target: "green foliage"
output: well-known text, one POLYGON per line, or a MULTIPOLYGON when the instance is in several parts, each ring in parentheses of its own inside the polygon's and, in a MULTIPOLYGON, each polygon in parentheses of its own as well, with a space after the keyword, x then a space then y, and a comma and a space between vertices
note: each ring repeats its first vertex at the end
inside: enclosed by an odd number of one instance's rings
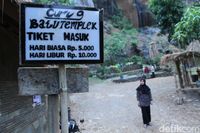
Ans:
POLYGON ((139 64, 140 65, 144 63, 145 61, 144 57, 136 55, 133 56, 127 60, 127 62, 131 62, 135 64, 139 64))
POLYGON ((124 16, 122 12, 122 11, 119 10, 116 16, 115 14, 112 18, 112 23, 115 28, 124 29, 132 29, 133 27, 130 21, 125 17, 124 16))
POLYGON ((119 12, 115 15, 113 16, 111 21, 113 26, 116 28, 120 29, 120 31, 119 32, 115 32, 105 38, 105 47, 104 51, 105 57, 105 63, 106 65, 123 64, 126 60, 127 56, 124 50, 126 47, 126 46, 131 44, 133 46, 137 44, 137 41, 136 36, 137 32, 136 29, 134 29, 130 21, 126 18, 124 16, 122 13, 123 12, 119 10, 119 12))
POLYGON ((158 54, 158 55, 151 59, 150 65, 151 64, 153 64, 160 65, 161 57, 164 55, 162 54, 158 54))
POLYGON ((108 66, 107 68, 105 65, 103 65, 100 67, 99 68, 97 71, 97 73, 101 73, 99 74, 103 75, 109 72, 108 66))
POLYGON ((200 22, 200 6, 191 6, 193 7, 189 7, 184 14, 181 20, 177 25, 176 23, 175 32, 173 35, 173 39, 177 41, 180 45, 183 48, 192 41, 195 40, 200 40, 200 22))
POLYGON ((173 31, 175 24, 179 22, 183 14, 184 10, 184 4, 183 0, 149 0, 149 6, 151 10, 155 15, 159 26, 160 26, 162 32, 165 33, 169 33, 169 39, 171 39, 171 35, 173 34, 173 31))
POLYGON ((119 32, 112 33, 111 36, 106 37, 105 40, 105 47, 104 51, 105 57, 105 64, 109 65, 113 65, 118 63, 122 63, 126 61, 127 56, 124 50, 125 48, 128 44, 135 45, 136 45, 137 41, 136 39, 136 35, 137 31, 135 29, 131 29, 129 30, 123 30, 119 32))

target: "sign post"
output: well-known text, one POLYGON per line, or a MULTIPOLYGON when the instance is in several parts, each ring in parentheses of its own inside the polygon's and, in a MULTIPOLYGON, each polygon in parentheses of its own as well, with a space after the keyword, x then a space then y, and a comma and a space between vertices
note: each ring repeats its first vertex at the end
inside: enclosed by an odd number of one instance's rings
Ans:
MULTIPOLYGON (((31 4, 25 3, 20 5, 20 21, 21 19, 20 28, 20 47, 19 51, 20 55, 20 65, 33 65, 37 64, 41 65, 58 64, 59 90, 54 92, 60 92, 61 88, 60 98, 61 114, 61 129, 62 133, 68 133, 68 101, 66 71, 65 64, 92 64, 103 63, 103 10, 99 10, 95 8, 87 7, 71 7, 56 5, 45 5, 31 4)), ((52 113, 52 117, 56 116, 57 111, 53 111, 53 107, 48 117, 50 117, 52 113)), ((57 118, 55 117, 55 122, 57 122, 57 118)), ((53 96, 49 101, 53 100, 53 96)), ((54 123, 49 123, 50 126, 54 123)))
POLYGON ((65 65, 59 65, 59 85, 62 90, 61 94, 60 95, 60 100, 61 106, 60 104, 61 110, 61 132, 64 133, 68 133, 68 100, 67 87, 66 76, 66 72, 65 65))

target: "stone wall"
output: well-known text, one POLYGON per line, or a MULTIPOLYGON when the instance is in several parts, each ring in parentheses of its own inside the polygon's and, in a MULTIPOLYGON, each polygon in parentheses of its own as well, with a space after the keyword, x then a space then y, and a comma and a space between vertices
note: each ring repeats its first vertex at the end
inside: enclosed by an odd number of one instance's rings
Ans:
MULTIPOLYGON (((46 101, 43 96, 43 106, 37 106, 33 109, 32 102, 32 96, 26 97, 18 95, 17 72, 19 58, 18 53, 19 44, 18 21, 15 20, 15 17, 18 18, 18 16, 11 17, 12 13, 19 11, 11 11, 17 8, 13 5, 12 1, 5 1, 5 9, 4 11, 3 24, 1 20, 0 29, 0 43, 1 41, 0 50, 0 133, 47 133, 46 118, 46 101)), ((3 13, 0 11, 1 15, 3 13)))

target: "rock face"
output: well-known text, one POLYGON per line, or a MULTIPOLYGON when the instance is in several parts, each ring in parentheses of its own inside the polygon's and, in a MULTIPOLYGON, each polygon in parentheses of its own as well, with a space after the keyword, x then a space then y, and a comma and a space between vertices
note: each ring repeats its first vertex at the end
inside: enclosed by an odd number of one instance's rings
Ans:
POLYGON ((97 0, 94 2, 96 7, 99 8, 103 8, 104 10, 104 16, 105 18, 109 18, 113 15, 117 14, 118 10, 118 8, 117 4, 115 0, 97 0))
POLYGON ((95 6, 99 8, 104 8, 105 17, 107 18, 112 17, 112 16, 117 14, 120 8, 120 10, 122 10, 124 15, 132 22, 133 26, 137 28, 140 27, 149 26, 153 24, 154 24, 155 21, 154 21, 152 13, 148 10, 147 5, 148 0, 101 0, 95 2, 95 6))
POLYGON ((148 6, 147 4, 148 0, 134 0, 135 2, 135 3, 137 10, 139 25, 139 27, 150 26, 154 24, 155 24, 155 20, 153 15, 149 9, 148 10, 148 6))
POLYGON ((124 14, 132 23, 134 27, 139 27, 139 22, 137 9, 137 5, 133 3, 133 0, 116 0, 118 7, 122 10, 124 14))

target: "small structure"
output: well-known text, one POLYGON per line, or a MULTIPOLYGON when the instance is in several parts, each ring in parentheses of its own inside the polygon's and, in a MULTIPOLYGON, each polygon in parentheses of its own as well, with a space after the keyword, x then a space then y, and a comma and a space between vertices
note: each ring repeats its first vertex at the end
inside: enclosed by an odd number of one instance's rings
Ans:
MULTIPOLYGON (((50 110, 56 110, 58 112, 59 107, 57 95, 49 96, 42 95, 35 99, 36 96, 32 96, 28 95, 24 96, 19 95, 19 88, 18 75, 17 71, 19 67, 19 20, 19 7, 20 3, 29 2, 33 0, 2 0, 0 3, 0 12, 1 16, 0 21, 0 34, 1 38, 0 53, 0 133, 57 133, 56 129, 60 129, 58 125, 53 123, 59 123, 58 119, 59 115, 52 117, 53 111, 50 110), (38 100, 40 104, 34 103, 38 100), (58 128, 53 128, 56 126, 58 128)), ((69 68, 67 73, 72 73, 66 75, 70 76, 67 81, 69 85, 73 84, 75 86, 68 89, 71 93, 72 89, 76 92, 88 85, 88 83, 86 83, 82 86, 78 84, 88 80, 87 70, 80 68, 79 69, 69 68), (85 74, 84 79, 80 78, 80 74, 85 74)), ((38 78, 32 77, 32 79, 36 79, 37 84, 40 82, 51 82, 51 80, 45 79, 42 81, 38 78)), ((35 73, 31 73, 30 70, 28 74, 34 76, 35 73)), ((47 71, 44 75, 50 77, 47 71)), ((32 89, 34 88, 28 85, 28 89, 32 89)), ((51 87, 47 83, 48 89, 51 87)), ((58 84, 58 80, 52 82, 55 82, 58 84)), ((26 77, 23 81, 27 81, 26 77)), ((22 72, 27 70, 25 68, 22 72)), ((42 89, 46 89, 43 86, 42 89)), ((40 89, 39 87, 35 89, 40 89)), ((56 88, 56 86, 53 87, 56 88)))
POLYGON ((161 64, 166 64, 170 62, 172 62, 174 63, 176 67, 176 71, 178 76, 180 88, 189 87, 193 87, 195 83, 196 85, 195 81, 198 80, 198 75, 197 71, 199 62, 200 52, 200 45, 198 41, 194 41, 196 42, 192 42, 188 47, 186 51, 182 52, 175 53, 171 54, 164 55, 161 60, 161 64), (194 76, 195 74, 195 78, 194 76), (195 79, 196 77, 196 80, 195 79))

